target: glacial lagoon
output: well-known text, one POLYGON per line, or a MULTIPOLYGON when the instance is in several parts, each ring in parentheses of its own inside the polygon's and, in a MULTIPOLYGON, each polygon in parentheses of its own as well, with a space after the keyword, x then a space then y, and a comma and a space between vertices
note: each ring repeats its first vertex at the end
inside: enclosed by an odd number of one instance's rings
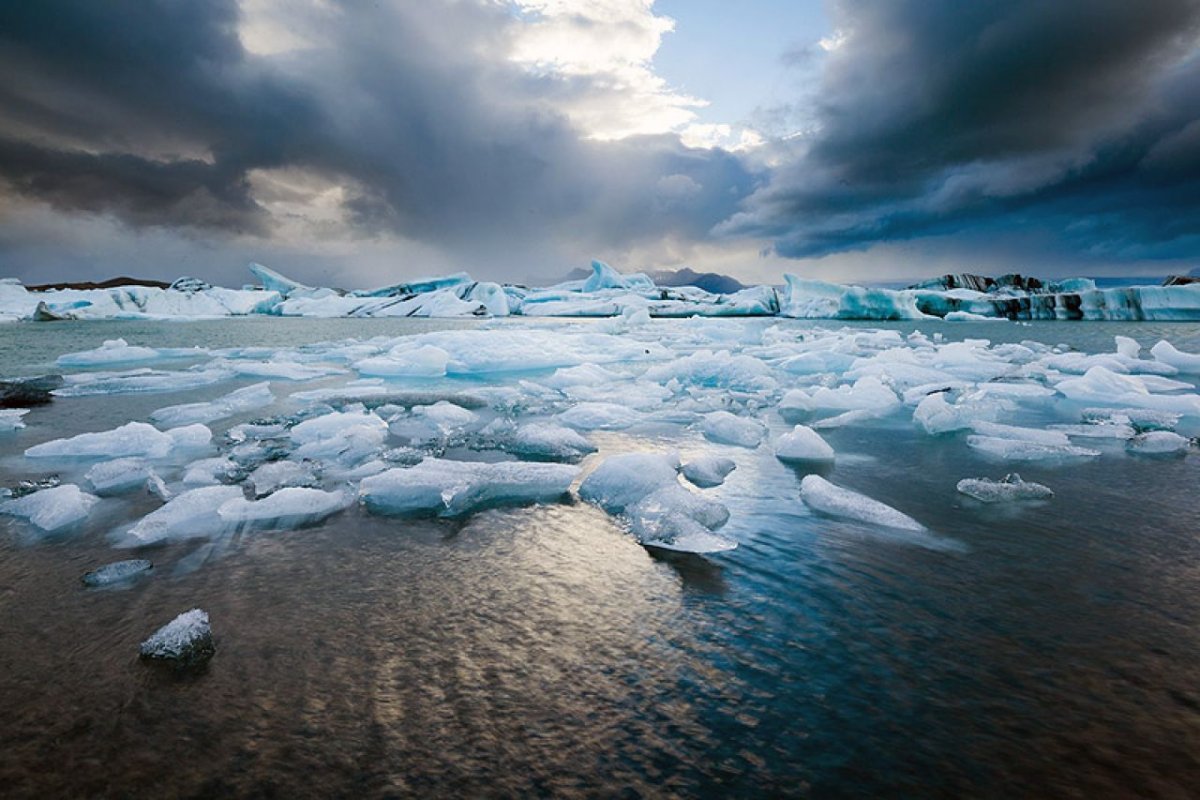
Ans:
POLYGON ((81 321, 0 326, 0 371, 5 377, 59 373, 66 379, 54 400, 19 417, 24 426, 0 435, 0 485, 78 486, 80 519, 46 530, 24 516, 0 515, 0 782, 12 796, 149 794, 847 796, 1185 796, 1200 780, 1200 534, 1197 384, 1198 323, 847 322, 776 319, 427 320, 243 318, 202 321, 81 321), (138 646, 161 626, 194 607, 210 615, 216 652, 202 669, 175 671, 141 661, 138 646), (956 490, 962 479, 1000 480, 1014 472, 1054 496, 989 504, 956 490), (832 449, 832 460, 780 460, 776 445, 801 424, 832 449), (136 557, 154 566, 99 589, 80 579, 103 564, 136 557), (679 477, 676 470, 721 459, 736 467, 708 481, 679 477), (631 454, 644 454, 601 487, 592 473, 631 454), (157 513, 195 491, 204 500, 171 516, 157 513), (718 541, 708 554, 678 552, 678 543, 718 541), (908 527, 857 498, 882 504, 916 524, 908 527), (1156 453, 1158 431, 1183 437, 1156 453))

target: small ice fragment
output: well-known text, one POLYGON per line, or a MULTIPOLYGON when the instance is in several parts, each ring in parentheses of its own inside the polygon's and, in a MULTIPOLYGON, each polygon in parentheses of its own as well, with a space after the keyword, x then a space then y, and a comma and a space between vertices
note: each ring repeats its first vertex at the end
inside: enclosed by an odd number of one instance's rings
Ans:
POLYGON ((146 481, 145 486, 148 493, 157 497, 164 502, 168 502, 173 498, 174 494, 167 486, 164 480, 157 474, 151 471, 146 481))
POLYGON ((112 340, 107 340, 98 348, 91 350, 65 354, 57 358, 58 366, 80 367, 146 361, 160 358, 160 352, 153 348, 129 345, 126 340, 119 338, 112 340))
POLYGON ((681 471, 685 478, 695 485, 702 488, 710 488, 723 484, 727 476, 736 468, 736 464, 732 459, 718 456, 701 456, 690 460, 682 465, 681 471))
POLYGON ((270 405, 275 399, 268 382, 262 382, 235 391, 209 402, 191 403, 171 406, 155 410, 150 417, 152 421, 164 426, 178 426, 196 423, 206 423, 254 410, 270 405))
POLYGON ((1053 430, 1044 430, 996 423, 984 421, 977 421, 972 424, 973 430, 977 433, 987 436, 1025 441, 1054 446, 1069 445, 1069 440, 1067 434, 1053 430))
POLYGON ((264 497, 282 488, 293 487, 314 487, 319 483, 311 462, 276 461, 263 464, 251 473, 247 480, 252 487, 256 497, 264 497))
POLYGON ((143 658, 166 661, 181 667, 193 667, 208 661, 215 653, 215 646, 212 636, 208 613, 197 608, 181 614, 159 629, 140 645, 140 653, 143 658))
POLYGON ((85 478, 96 493, 103 495, 117 494, 131 490, 145 483, 150 474, 150 468, 144 460, 137 458, 121 458, 95 464, 85 473, 85 478))
POLYGON ((963 479, 957 483, 957 491, 985 503, 1012 502, 1010 501, 1047 499, 1053 497, 1053 492, 1047 487, 1041 484, 1023 481, 1018 473, 1010 473, 998 482, 985 478, 971 479, 963 479))
POLYGON ((801 482, 801 498, 810 507, 817 511, 832 516, 846 518, 882 526, 915 531, 924 531, 925 527, 910 517, 887 505, 856 492, 835 485, 815 474, 809 474, 801 482))
POLYGON ((235 486, 220 485, 203 487, 182 492, 168 501, 165 505, 146 515, 129 529, 126 544, 130 546, 147 545, 170 539, 183 539, 209 536, 219 532, 225 523, 217 513, 218 508, 227 501, 243 497, 242 488, 235 486))
POLYGON ((1191 446, 1191 441, 1187 438, 1173 432, 1165 431, 1152 431, 1134 436, 1126 444, 1126 448, 1129 452, 1144 455, 1172 455, 1186 453, 1191 446))
POLYGON ((129 580, 152 570, 153 566, 150 561, 143 559, 129 559, 110 563, 84 574, 81 579, 85 585, 93 588, 106 586, 129 580))
POLYGON ((775 444, 775 454, 779 460, 789 462, 829 462, 835 460, 835 451, 821 436, 808 426, 797 424, 792 431, 779 437, 775 444))
POLYGON ((580 430, 617 430, 630 427, 641 419, 641 414, 618 404, 603 402, 589 402, 579 404, 558 415, 557 419, 561 424, 580 430))
POLYGON ((92 508, 100 499, 95 496, 84 492, 75 484, 66 484, 44 489, 14 500, 7 500, 0 504, 0 513, 26 518, 30 523, 48 532, 56 531, 85 519, 92 508))
POLYGON ((27 427, 22 418, 30 409, 19 408, 13 409, 0 409, 0 432, 9 432, 27 427))
POLYGON ((1135 340, 1129 337, 1118 335, 1115 336, 1116 352, 1123 357, 1131 359, 1137 359, 1141 350, 1141 345, 1135 340))
POLYGON ((1150 352, 1157 361, 1167 364, 1189 374, 1200 374, 1200 354, 1194 354, 1181 351, 1169 342, 1162 340, 1152 347, 1150 352))
POLYGON ((577 468, 565 465, 518 462, 480 463, 427 458, 412 467, 392 469, 364 479, 360 486, 359 497, 370 512, 384 514, 406 514, 435 513, 445 516, 459 516, 483 507, 555 501, 565 495, 578 472, 577 468))
POLYGON ((538 459, 557 460, 576 460, 588 454, 595 452, 597 448, 584 437, 573 429, 549 423, 530 423, 518 427, 513 433, 505 449, 512 454, 538 459))
POLYGON ((759 421, 740 417, 727 411, 717 411, 704 415, 701 424, 701 429, 705 437, 714 442, 730 444, 754 449, 761 443, 766 433, 765 427, 759 421))
POLYGON ((1075 458, 1088 458, 1100 456, 1100 451, 1070 445, 1050 444, 990 436, 972 435, 967 438, 968 446, 982 453, 1005 460, 1030 461, 1075 458))
POLYGON ((632 532, 641 545, 676 551, 699 553, 723 552, 736 548, 737 542, 711 533, 729 519, 729 511, 721 504, 701 496, 675 483, 660 488, 624 510, 632 532))

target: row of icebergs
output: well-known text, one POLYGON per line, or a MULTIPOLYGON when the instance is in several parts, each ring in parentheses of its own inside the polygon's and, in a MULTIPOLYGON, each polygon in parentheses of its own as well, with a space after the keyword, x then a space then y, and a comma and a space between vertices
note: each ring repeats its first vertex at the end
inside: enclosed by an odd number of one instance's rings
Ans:
MULTIPOLYGON (((947 341, 940 333, 785 325, 770 321, 693 319, 656 322, 625 317, 598 324, 486 322, 469 329, 325 342, 288 348, 160 349, 113 340, 91 350, 61 355, 59 363, 87 368, 66 374, 55 395, 61 405, 82 397, 204 390, 206 399, 170 403, 110 429, 56 438, 39 429, 37 412, 13 411, 3 449, 17 451, 33 479, 0 504, 0 510, 44 531, 66 531, 91 519, 120 520, 107 533, 118 547, 139 548, 182 539, 203 539, 216 547, 234 533, 299 528, 360 507, 364 513, 461 517, 489 507, 582 500, 608 512, 640 545, 708 554, 733 549, 739 539, 724 532, 739 510, 727 504, 727 484, 753 495, 763 459, 793 465, 798 479, 790 494, 757 498, 763 505, 804 504, 811 512, 904 532, 924 547, 945 544, 916 498, 895 509, 847 487, 839 474, 843 458, 825 437, 837 429, 903 425, 941 447, 962 448, 978 460, 981 472, 1033 463, 1042 469, 1103 458, 1189 458, 1200 428, 1200 357, 1162 340, 1151 347, 1118 335, 1110 352, 1086 353, 1038 342, 947 341), (132 493, 149 491, 158 501, 150 512, 122 519, 132 493)), ((972 476, 958 483, 960 493, 985 502, 1049 498, 1052 490, 1011 476, 1001 481, 972 476)))
POLYGON ((890 289, 849 286, 785 275, 784 287, 755 286, 730 294, 714 294, 696 287, 659 287, 645 274, 622 274, 602 262, 592 261, 593 275, 542 289, 475 281, 466 272, 362 291, 346 291, 304 285, 259 264, 249 266, 259 285, 236 289, 213 287, 197 279, 182 278, 167 289, 141 286, 31 292, 13 279, 0 280, 0 321, 84 319, 205 318, 253 315, 312 317, 626 317, 732 317, 773 316, 810 319, 876 320, 915 320, 936 318, 952 321, 991 319, 1102 320, 1200 320, 1200 284, 1099 289, 1090 279, 1070 279, 1036 291, 1012 287, 984 292, 964 288, 944 289, 932 288, 890 289))

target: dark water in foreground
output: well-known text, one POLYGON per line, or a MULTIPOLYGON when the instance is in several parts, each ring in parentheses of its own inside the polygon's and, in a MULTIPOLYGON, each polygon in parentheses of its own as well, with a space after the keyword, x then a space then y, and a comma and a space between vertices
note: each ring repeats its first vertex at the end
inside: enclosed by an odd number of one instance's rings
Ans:
MULTIPOLYGON (((963 446, 928 440, 901 419, 827 432, 840 457, 829 478, 902 508, 962 547, 931 550, 809 514, 797 497, 798 476, 761 448, 714 494, 734 512, 725 532, 742 546, 720 557, 654 557, 594 508, 571 505, 487 512, 459 522, 380 519, 353 509, 313 529, 244 535, 202 560, 193 541, 147 551, 156 574, 123 590, 87 591, 78 581, 83 571, 126 554, 104 540, 115 519, 101 517, 71 536, 28 543, 14 521, 0 521, 0 641, 0 794, 7 796, 785 796, 1190 797, 1200 785, 1200 459, 1105 458, 1069 467, 1022 467, 1022 476, 1054 487, 1053 502, 1014 510, 984 508, 954 493, 957 478, 999 471, 963 446), (197 605, 210 612, 219 649, 205 672, 183 678, 146 667, 136 657, 138 641, 175 615, 197 605)), ((186 396, 63 400, 28 417, 31 429, 0 444, 6 456, 55 431, 103 428, 186 396)), ((697 436, 634 431, 592 437, 607 452, 637 446, 706 447, 697 436)), ((1097 344, 1113 331, 1083 322, 1020 330, 1020 338, 1097 344)), ((79 327, 53 335, 87 340, 37 343, 51 354, 93 345, 122 331, 79 327)), ((339 328, 331 322, 314 339, 396 332, 339 328)), ((1177 326, 1172 340, 1196 350, 1197 326, 1177 326)), ((953 330, 997 339, 1013 328, 967 326, 953 330)), ((1150 343, 1161 329, 1112 328, 1150 343)), ((165 325, 171 336, 198 337, 207 329, 165 325)))

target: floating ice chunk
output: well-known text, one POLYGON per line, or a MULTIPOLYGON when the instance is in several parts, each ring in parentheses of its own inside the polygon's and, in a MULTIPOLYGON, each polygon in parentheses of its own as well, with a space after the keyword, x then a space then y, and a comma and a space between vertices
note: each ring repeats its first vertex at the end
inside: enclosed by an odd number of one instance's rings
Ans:
POLYGON ((1154 430, 1172 430, 1178 425, 1181 415, 1177 413, 1135 408, 1104 409, 1100 408, 1089 408, 1082 411, 1083 420, 1091 424, 1127 424, 1142 432, 1154 430))
POLYGON ((984 400, 974 401, 962 401, 953 405, 947 402, 944 393, 934 393, 921 400, 913 414, 913 421, 929 435, 937 435, 970 428, 982 420, 993 419, 1002 407, 997 403, 984 400))
POLYGON ((700 496, 675 482, 656 490, 625 510, 632 532, 639 543, 645 546, 681 552, 704 553, 723 552, 736 548, 736 542, 711 532, 725 524, 729 517, 729 511, 721 504, 700 496))
POLYGON ((30 523, 48 532, 53 532, 81 521, 87 517, 91 509, 100 499, 83 491, 77 486, 72 484, 64 484, 51 488, 43 489, 14 500, 4 501, 0 506, 0 512, 27 519, 30 523))
POLYGON ((290 487, 279 489, 266 498, 252 501, 239 497, 228 500, 219 507, 217 513, 223 521, 237 526, 258 529, 285 529, 314 524, 345 508, 353 502, 353 496, 344 492, 327 492, 316 488, 290 487))
POLYGON ((1104 404, 1137 406, 1162 411, 1200 416, 1200 396, 1195 394, 1173 395, 1151 394, 1143 377, 1117 374, 1101 366, 1094 366, 1081 377, 1062 380, 1055 387, 1060 393, 1072 400, 1104 404))
POLYGON ((1003 317, 989 316, 960 310, 947 313, 943 318, 944 321, 951 322, 989 322, 1008 321, 1003 317))
POLYGON ((345 373, 344 369, 328 365, 306 364, 276 358, 270 361, 244 360, 222 360, 214 363, 215 367, 228 370, 238 377, 263 378, 291 381, 305 381, 345 373))
POLYGON ((1181 351, 1165 340, 1161 340, 1151 348, 1151 353, 1156 360, 1174 367, 1183 372, 1190 374, 1200 374, 1200 354, 1194 354, 1181 351))
POLYGON ((235 391, 209 402, 191 403, 165 407, 151 413, 150 418, 159 425, 170 426, 179 426, 194 423, 206 423, 254 410, 270 405, 275 399, 268 382, 262 382, 235 391))
POLYGON ((779 437, 775 444, 775 454, 778 459, 788 462, 829 462, 834 460, 835 453, 832 447, 817 433, 812 428, 798 423, 792 431, 779 437))
POLYGON ((769 391, 776 388, 777 382, 770 374, 770 368, 759 359, 746 355, 735 355, 727 351, 701 350, 668 363, 652 367, 644 374, 647 379, 664 383, 673 380, 686 384, 709 388, 721 388, 737 391, 754 392, 769 391))
POLYGON ((1120 355, 1129 359, 1138 359, 1141 349, 1141 345, 1135 340, 1129 337, 1118 335, 1115 336, 1116 352, 1120 355))
POLYGON ((716 411, 703 416, 700 427, 705 437, 712 441, 750 448, 756 448, 766 436, 766 427, 759 421, 738 416, 727 411, 716 411))
POLYGON ((18 430, 27 427, 22 418, 30 409, 15 408, 17 409, 0 409, 0 433, 18 430))
POLYGON ((137 458, 121 458, 95 464, 87 471, 85 478, 96 493, 103 495, 119 494, 145 484, 151 473, 150 467, 144 460, 137 458))
POLYGON ((1042 443, 990 436, 972 435, 967 438, 968 446, 982 453, 1005 460, 1028 461, 1096 457, 1100 455, 1099 451, 1070 445, 1042 443))
POLYGON ((973 431, 986 436, 1011 439, 1055 446, 1069 445, 1068 435, 1059 431, 1038 429, 1008 425, 985 421, 977 421, 972 424, 973 431))
POLYGON ((1134 436, 1126 444, 1126 448, 1129 452, 1144 455, 1173 455, 1186 453, 1191 446, 1191 441, 1185 437, 1169 431, 1152 431, 1134 436))
POLYGON ((1054 424, 1047 427, 1051 430, 1063 433, 1069 437, 1098 439, 1125 440, 1132 438, 1137 432, 1131 425, 1120 423, 1103 423, 1099 424, 1054 424))
POLYGON ((680 463, 678 453, 628 453, 608 457, 584 480, 579 489, 579 495, 584 500, 598 505, 609 513, 619 513, 661 488, 678 483, 677 476, 680 463))
POLYGON ((561 424, 580 430, 617 430, 627 428, 641 421, 643 415, 622 405, 603 402, 588 402, 579 404, 558 415, 557 419, 561 424))
POLYGON ((211 431, 203 425, 194 425, 162 432, 147 423, 131 422, 110 431, 80 434, 76 436, 47 442, 27 449, 25 455, 32 458, 109 458, 127 456, 139 456, 149 458, 164 458, 175 448, 190 449, 206 446, 211 440, 211 431))
POLYGON ((800 490, 802 500, 811 508, 827 515, 851 519, 870 524, 915 531, 924 531, 925 527, 912 518, 885 504, 853 491, 835 485, 814 473, 802 478, 800 490))
POLYGON ((779 412, 785 419, 810 413, 816 408, 809 393, 801 389, 791 389, 784 393, 777 408, 779 412))
POLYGON ((361 483, 359 497, 372 513, 391 514, 437 513, 443 516, 459 516, 483 507, 555 501, 565 495, 578 472, 576 467, 557 464, 539 464, 520 462, 478 463, 427 458, 413 467, 392 469, 365 479, 361 483))
POLYGON ((110 563, 84 574, 81 579, 86 586, 94 588, 102 587, 130 580, 151 571, 153 566, 150 561, 143 559, 129 559, 110 563))
POLYGON ((861 423, 880 418, 887 414, 888 409, 857 409, 844 412, 835 416, 814 421, 811 426, 814 430, 822 430, 833 429, 861 423))
POLYGON ((816 409, 844 410, 867 409, 885 409, 899 404, 899 399, 894 391, 883 384, 876 376, 864 376, 851 385, 843 385, 834 389, 819 387, 810 396, 812 407, 816 409))
POLYGON ((197 608, 181 614, 160 628, 140 645, 140 655, 146 659, 166 661, 180 667, 194 667, 206 662, 216 653, 208 614, 197 608))
POLYGON ((443 433, 448 433, 469 427, 479 420, 479 415, 450 402, 442 400, 430 405, 416 406, 412 407, 412 414, 425 420, 434 426, 443 433))
POLYGON ((180 493, 160 508, 146 515, 129 529, 125 542, 127 546, 147 545, 167 540, 176 540, 210 536, 220 532, 225 524, 216 511, 227 501, 243 497, 242 488, 235 486, 218 485, 193 489, 180 493))
POLYGON ((56 362, 61 367, 83 367, 140 362, 172 358, 188 357, 205 355, 207 351, 202 349, 164 350, 147 347, 129 345, 126 340, 120 338, 112 340, 106 340, 101 347, 92 350, 65 354, 59 357, 56 362))
POLYGON ((530 423, 518 427, 509 438, 504 449, 513 454, 537 459, 558 460, 575 460, 596 451, 596 447, 580 434, 573 429, 549 423, 530 423))
POLYGON ((339 459, 345 461, 357 461, 372 455, 381 448, 388 435, 388 425, 375 414, 360 409, 342 412, 334 412, 307 420, 293 427, 289 433, 291 440, 299 446, 295 453, 296 458, 327 459, 339 459))
POLYGON ((556 370, 554 374, 540 382, 552 388, 562 389, 581 386, 604 386, 613 384, 622 380, 622 376, 612 371, 591 363, 587 363, 572 367, 566 367, 556 370))
POLYGON ((172 371, 156 371, 148 369, 140 369, 123 372, 105 372, 81 373, 67 376, 65 385, 54 392, 57 396, 70 397, 131 393, 174 392, 194 389, 230 379, 234 374, 227 369, 211 368, 207 369, 172 371))
POLYGON ((436 377, 445 375, 451 356, 446 350, 435 346, 425 345, 410 349, 398 347, 387 355, 364 359, 355 364, 355 368, 360 374, 387 377, 436 377))
POLYGON ((157 474, 152 471, 146 480, 145 487, 148 493, 162 500, 164 503, 170 501, 174 496, 174 492, 169 489, 163 479, 157 474))
POLYGON ((246 480, 252 487, 256 497, 263 497, 285 487, 316 487, 318 479, 312 465, 308 462, 282 461, 264 463, 255 469, 246 480))
POLYGON ((236 475, 239 469, 238 465, 226 457, 216 457, 199 460, 189 464, 183 476, 182 481, 187 486, 205 486, 214 485, 228 481, 236 475))
POLYGON ((1023 500, 1041 500, 1053 497, 1053 492, 1047 487, 1041 484, 1023 481, 1017 473, 1010 473, 998 482, 985 478, 971 479, 963 479, 957 483, 957 491, 985 503, 1009 502, 1023 500))
POLYGON ((682 466, 681 471, 685 478, 695 485, 702 488, 709 488, 723 484, 728 475, 736 468, 736 464, 732 459, 718 456, 701 456, 685 462, 682 466))

